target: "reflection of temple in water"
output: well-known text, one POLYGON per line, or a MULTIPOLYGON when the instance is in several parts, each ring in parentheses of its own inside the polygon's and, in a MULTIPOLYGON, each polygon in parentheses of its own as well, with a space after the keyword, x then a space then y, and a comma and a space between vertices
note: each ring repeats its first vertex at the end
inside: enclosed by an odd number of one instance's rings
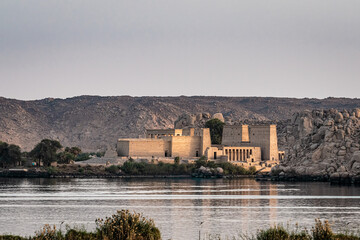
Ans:
POLYGON ((278 200, 273 198, 265 199, 258 199, 257 196, 277 196, 278 192, 277 185, 267 182, 258 182, 253 179, 233 179, 229 180, 213 181, 209 184, 209 188, 203 188, 204 191, 197 193, 204 196, 205 195, 225 196, 223 198, 217 199, 216 197, 207 199, 200 199, 192 200, 192 202, 197 219, 195 218, 194 224, 199 224, 199 229, 203 232, 208 233, 215 229, 222 229, 219 225, 229 226, 231 225, 240 232, 250 232, 254 230, 254 226, 260 229, 265 220, 270 225, 277 223, 277 208, 278 200), (200 226, 200 222, 204 222, 202 226, 200 226), (234 199, 230 197, 234 195, 234 199))
MULTIPOLYGON (((190 179, 184 180, 166 180, 157 182, 149 189, 166 190, 166 193, 151 193, 151 195, 165 195, 165 199, 147 200, 148 206, 155 206, 158 208, 146 208, 146 206, 141 210, 144 214, 153 218, 158 225, 167 226, 161 231, 166 231, 174 239, 181 239, 184 235, 184 228, 192 236, 197 236, 200 229, 203 239, 206 234, 216 233, 225 236, 234 235, 234 231, 245 233, 253 233, 255 229, 259 229, 265 225, 272 225, 277 222, 277 209, 278 199, 261 199, 261 196, 277 196, 278 192, 278 187, 270 182, 258 182, 253 179, 240 179, 194 180, 190 179), (181 199, 174 196, 182 196, 185 198, 181 199)), ((130 200, 126 205, 135 206, 140 204, 139 200, 130 200)))

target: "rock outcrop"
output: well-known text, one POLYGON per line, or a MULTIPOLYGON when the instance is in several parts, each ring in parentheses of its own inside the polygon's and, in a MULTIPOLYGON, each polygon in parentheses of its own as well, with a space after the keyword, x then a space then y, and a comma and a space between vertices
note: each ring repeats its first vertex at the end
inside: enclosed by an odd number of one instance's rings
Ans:
MULTIPOLYGON (((216 113, 212 115, 207 112, 203 112, 205 113, 197 113, 193 114, 185 113, 179 116, 177 120, 174 123, 174 128, 179 129, 187 127, 200 127, 200 128, 204 127, 206 122, 212 119, 218 119, 223 122, 225 122, 224 118, 222 113, 216 113)), ((229 119, 226 123, 230 123, 232 119, 231 120, 229 119)))
POLYGON ((206 122, 206 121, 210 120, 211 114, 209 113, 199 113, 193 114, 185 113, 181 115, 180 115, 176 121, 174 123, 174 128, 179 129, 187 127, 204 127, 206 122))
POLYGON ((280 165, 273 169, 273 173, 280 174, 283 176, 302 176, 317 177, 327 179, 346 179, 360 177, 360 109, 357 108, 351 111, 347 110, 339 111, 335 109, 306 111, 294 114, 289 125, 283 129, 279 135, 287 154, 286 158, 280 165))

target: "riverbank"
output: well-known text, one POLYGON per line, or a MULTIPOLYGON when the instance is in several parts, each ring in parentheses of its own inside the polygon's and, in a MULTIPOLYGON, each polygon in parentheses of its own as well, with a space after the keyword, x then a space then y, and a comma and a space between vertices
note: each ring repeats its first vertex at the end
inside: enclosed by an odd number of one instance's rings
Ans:
POLYGON ((254 171, 250 171, 240 167, 229 164, 220 164, 209 167, 197 166, 194 164, 173 164, 165 163, 153 164, 145 163, 127 162, 122 165, 100 166, 88 165, 66 164, 56 166, 36 168, 36 167, 27 168, 5 169, 0 170, 0 177, 7 178, 255 178, 254 171))
POLYGON ((17 171, 5 170, 0 170, 0 177, 3 178, 83 178, 94 179, 98 178, 119 179, 128 179, 132 178, 137 179, 153 179, 160 178, 183 179, 199 178, 200 179, 215 179, 219 178, 232 179, 249 178, 254 179, 257 181, 290 182, 328 182, 332 184, 349 185, 353 184, 356 185, 360 185, 360 177, 345 177, 331 178, 327 176, 287 176, 263 174, 252 175, 248 174, 242 175, 237 174, 205 175, 197 173, 181 174, 128 174, 120 172, 114 173, 105 170, 98 166, 90 166, 80 167, 76 166, 65 171, 61 171, 57 168, 41 168, 17 169, 17 171))

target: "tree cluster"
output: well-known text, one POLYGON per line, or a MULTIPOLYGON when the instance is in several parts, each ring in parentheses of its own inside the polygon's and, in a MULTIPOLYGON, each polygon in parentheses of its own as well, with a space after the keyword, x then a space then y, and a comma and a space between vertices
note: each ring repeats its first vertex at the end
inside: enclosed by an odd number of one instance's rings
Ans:
POLYGON ((212 144, 221 144, 222 142, 222 138, 223 128, 225 124, 225 123, 215 118, 210 120, 205 123, 205 127, 210 129, 211 141, 212 144))
POLYGON ((82 153, 81 149, 77 147, 66 147, 64 150, 59 141, 48 139, 44 139, 36 145, 30 152, 22 152, 19 146, 12 144, 5 143, 0 141, 0 168, 7 168, 11 166, 21 165, 27 161, 32 161, 36 162, 39 167, 42 163, 43 166, 50 166, 52 162, 57 162, 63 164, 68 164, 72 161, 83 161, 91 158, 92 155, 100 157, 104 156, 104 152, 90 153, 82 153))
POLYGON ((3 142, 0 141, 0 165, 3 169, 12 165, 19 165, 22 159, 22 154, 19 146, 12 144, 10 144, 3 142))

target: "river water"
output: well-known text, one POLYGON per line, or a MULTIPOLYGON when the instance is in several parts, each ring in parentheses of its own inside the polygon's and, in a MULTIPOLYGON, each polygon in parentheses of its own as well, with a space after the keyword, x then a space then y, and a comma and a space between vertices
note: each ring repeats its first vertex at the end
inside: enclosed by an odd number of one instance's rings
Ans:
POLYGON ((288 183, 258 182, 253 179, 238 179, 234 180, 222 179, 213 180, 181 179, 14 179, 0 178, 0 234, 10 233, 28 236, 33 235, 35 230, 39 230, 44 224, 55 224, 65 230, 65 224, 83 226, 92 231, 95 227, 95 219, 110 216, 117 210, 124 209, 143 213, 147 217, 154 219, 156 225, 160 228, 163 239, 199 239, 199 233, 203 239, 211 235, 221 234, 223 238, 237 236, 241 233, 253 234, 259 229, 278 223, 289 225, 291 229, 296 223, 309 229, 313 226, 315 218, 328 219, 335 230, 350 229, 357 229, 360 218, 360 187, 350 186, 334 186, 327 183, 308 182, 304 183, 288 183))

